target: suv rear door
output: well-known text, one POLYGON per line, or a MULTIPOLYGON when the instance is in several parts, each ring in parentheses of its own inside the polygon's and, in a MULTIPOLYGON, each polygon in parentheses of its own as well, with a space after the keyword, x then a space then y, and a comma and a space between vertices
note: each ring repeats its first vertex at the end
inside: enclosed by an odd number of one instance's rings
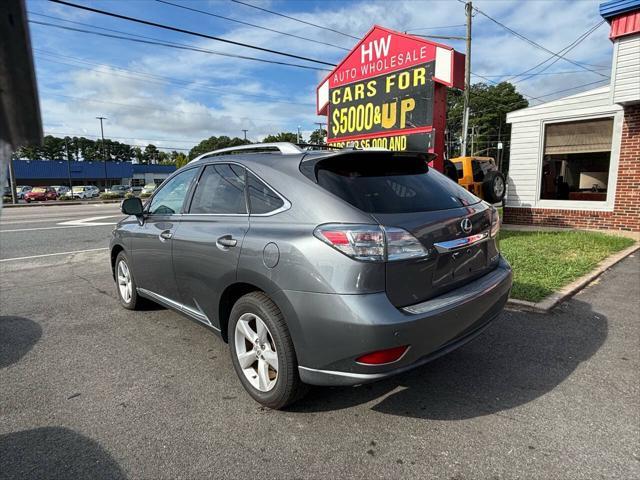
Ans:
POLYGON ((178 291, 183 305, 191 316, 206 324, 219 328, 218 315, 218 300, 224 288, 235 280, 239 255, 244 237, 249 227, 249 223, 245 185, 246 181, 245 169, 237 164, 225 163, 214 163, 205 166, 196 185, 186 214, 182 216, 181 224, 173 239, 173 261, 178 291))

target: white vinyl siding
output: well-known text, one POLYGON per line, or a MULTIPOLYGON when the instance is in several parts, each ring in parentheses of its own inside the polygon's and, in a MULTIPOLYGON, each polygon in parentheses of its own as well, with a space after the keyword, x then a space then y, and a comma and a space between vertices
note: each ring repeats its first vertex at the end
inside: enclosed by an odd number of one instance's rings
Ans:
POLYGON ((628 37, 623 37, 617 40, 614 47, 614 56, 612 72, 612 99, 613 103, 628 103, 640 101, 640 35, 633 35, 628 37))
POLYGON ((623 111, 622 106, 611 104, 610 89, 606 86, 543 104, 515 111, 507 114, 507 122, 512 124, 509 174, 507 180, 508 187, 506 202, 507 207, 531 207, 588 210, 612 210, 615 191, 623 111), (559 200, 540 200, 541 182, 541 171, 544 143, 545 124, 566 121, 575 121, 613 116, 614 122, 609 177, 609 194, 606 202, 586 202, 559 200))

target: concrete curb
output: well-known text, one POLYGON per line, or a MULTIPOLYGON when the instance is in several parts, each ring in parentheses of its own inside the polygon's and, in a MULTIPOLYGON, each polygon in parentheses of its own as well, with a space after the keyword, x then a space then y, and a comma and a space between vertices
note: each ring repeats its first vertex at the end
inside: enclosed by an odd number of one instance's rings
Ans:
POLYGON ((4 204, 3 203, 2 208, 15 208, 38 207, 67 206, 76 205, 108 204, 116 203, 120 203, 122 199, 117 199, 113 200, 102 200, 82 202, 80 201, 62 201, 54 203, 46 203, 4 204))
POLYGON ((640 244, 637 243, 625 249, 604 259, 594 270, 572 282, 561 289, 538 302, 533 302, 515 299, 509 299, 506 306, 513 309, 529 311, 540 313, 548 313, 553 307, 569 298, 588 285, 607 270, 628 256, 640 249, 640 244))

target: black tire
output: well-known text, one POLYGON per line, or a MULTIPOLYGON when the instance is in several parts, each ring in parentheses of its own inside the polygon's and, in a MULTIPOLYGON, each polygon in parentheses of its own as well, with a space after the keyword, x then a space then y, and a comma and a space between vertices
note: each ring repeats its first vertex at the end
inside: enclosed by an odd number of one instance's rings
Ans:
POLYGON ((235 370, 244 388, 254 400, 267 407, 274 409, 281 409, 300 399, 308 391, 308 386, 301 382, 298 372, 298 365, 293 343, 282 313, 269 297, 262 292, 252 292, 240 298, 233 307, 230 315, 228 331, 231 359, 235 370), (266 392, 260 391, 252 385, 246 377, 239 362, 236 352, 235 333, 237 324, 241 316, 246 313, 257 315, 267 327, 275 345, 278 361, 278 375, 275 384, 272 389, 266 392))
POLYGON ((121 251, 116 258, 114 269, 114 277, 116 285, 116 294, 122 306, 127 309, 132 310, 140 310, 144 303, 144 300, 137 293, 135 280, 130 266, 131 264, 125 252, 121 251), (119 288, 118 269, 120 262, 124 262, 130 275, 131 287, 131 296, 128 301, 124 298, 119 288))
POLYGON ((506 192, 506 184, 504 175, 498 171, 490 171, 485 176, 482 186, 484 200, 490 203, 497 203, 502 201, 506 192))

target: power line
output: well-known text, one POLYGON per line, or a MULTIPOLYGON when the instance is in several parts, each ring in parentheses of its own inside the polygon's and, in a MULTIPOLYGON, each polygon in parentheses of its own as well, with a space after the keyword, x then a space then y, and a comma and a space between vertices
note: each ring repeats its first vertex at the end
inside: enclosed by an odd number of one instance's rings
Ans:
MULTIPOLYGON (((201 139, 198 140, 194 139, 152 139, 136 137, 109 136, 108 139, 138 140, 142 141, 155 142, 169 142, 192 143, 200 143, 201 139)), ((84 136, 97 137, 96 135, 88 134, 70 133, 58 132, 54 132, 48 131, 50 135, 65 135, 67 136, 72 135, 77 136, 79 135, 84 136)), ((54 125, 45 125, 45 127, 57 127, 54 125)))
MULTIPOLYGON (((548 72, 534 73, 528 75, 530 76, 555 75, 571 74, 578 73, 584 73, 584 70, 571 70, 567 71, 548 72)), ((502 74, 484 75, 483 78, 497 78, 512 77, 516 77, 521 74, 509 73, 504 73, 502 74)), ((472 73, 472 75, 481 76, 478 74, 472 73)), ((601 71, 609 70, 607 69, 602 69, 601 71)))
MULTIPOLYGON (((603 20, 586 31, 576 38, 576 39, 558 52, 565 55, 588 37, 592 33, 600 27, 605 21, 603 20)), ((555 57, 551 56, 550 57, 521 73, 510 77, 508 80, 511 80, 525 75, 554 58, 555 57)), ((526 80, 532 76, 538 74, 540 74, 549 68, 560 60, 560 56, 544 68, 538 72, 529 74, 529 75, 520 81, 526 80)))
POLYGON ((464 27, 467 25, 465 24, 458 24, 456 25, 439 26, 423 27, 417 28, 405 29, 406 32, 415 31, 427 30, 440 29, 453 28, 464 27))
POLYGON ((287 36, 314 43, 328 46, 345 51, 350 51, 350 49, 340 46, 325 42, 304 37, 258 25, 243 21, 206 11, 174 3, 164 0, 155 0, 156 2, 165 4, 210 16, 244 25, 278 34, 287 36))
POLYGON ((50 0, 51 2, 107 16, 154 27, 198 37, 229 44, 256 50, 305 61, 332 66, 333 64, 307 57, 266 48, 206 34, 159 23, 120 14, 73 3, 62 0, 50 0))
MULTIPOLYGON (((554 52, 534 41, 512 29, 503 23, 495 19, 476 7, 472 7, 475 11, 496 24, 500 26, 511 34, 535 47, 544 51, 552 55, 552 56, 560 58, 587 71, 589 71, 601 76, 606 77, 606 76, 594 70, 588 68, 578 62, 576 62, 563 56, 558 53, 554 52)), ((458 0, 459 2, 464 3, 463 0, 458 0)))
MULTIPOLYGON (((132 137, 109 136, 104 140, 136 140, 155 145, 157 142, 172 141, 183 142, 187 143, 192 142, 196 144, 203 140, 184 141, 186 140, 173 140, 151 139, 132 137)), ((100 139, 100 135, 95 135, 83 133, 71 133, 59 132, 45 131, 45 136, 49 135, 52 136, 61 135, 65 137, 74 137, 78 138, 83 137, 88 137, 100 139)), ((176 150, 190 151, 190 148, 180 147, 165 147, 156 145, 158 148, 176 150)), ((121 142, 117 142, 130 146, 141 146, 139 145, 133 145, 121 142)))
POLYGON ((289 101, 280 97, 272 96, 265 94, 254 94, 238 91, 223 89, 219 89, 206 85, 193 85, 193 82, 186 81, 172 77, 168 77, 127 69, 113 65, 89 62, 85 60, 70 56, 57 54, 39 49, 33 49, 37 58, 45 61, 87 70, 104 75, 145 80, 158 84, 172 83, 182 85, 184 89, 206 92, 217 92, 229 95, 235 95, 263 99, 274 99, 273 104, 291 104, 309 106, 316 105, 313 103, 309 103, 289 101), (73 63, 69 63, 40 56, 44 54, 57 57, 72 59, 71 61, 89 65, 84 67, 73 63), (131 72, 127 75, 120 74, 116 72, 108 72, 89 67, 90 66, 108 68, 127 72, 131 72))
POLYGON ((124 40, 139 43, 163 46, 176 49, 187 50, 217 55, 226 57, 242 59, 255 61, 270 64, 282 65, 287 66, 319 71, 329 71, 328 69, 296 64, 241 55, 232 54, 210 50, 202 48, 166 42, 146 40, 135 38, 125 37, 118 35, 93 31, 72 27, 33 20, 29 20, 29 23, 47 26, 72 31, 106 37, 124 40))
POLYGON ((538 96, 534 99, 539 99, 572 90, 587 86, 593 85, 604 82, 610 80, 607 78, 608 79, 597 80, 599 81, 591 82, 587 83, 557 91, 538 96))
POLYGON ((313 23, 303 20, 287 15, 255 5, 238 0, 231 0, 232 2, 244 5, 248 7, 285 18, 301 23, 318 28, 333 32, 353 39, 360 40, 360 38, 338 30, 313 23))

